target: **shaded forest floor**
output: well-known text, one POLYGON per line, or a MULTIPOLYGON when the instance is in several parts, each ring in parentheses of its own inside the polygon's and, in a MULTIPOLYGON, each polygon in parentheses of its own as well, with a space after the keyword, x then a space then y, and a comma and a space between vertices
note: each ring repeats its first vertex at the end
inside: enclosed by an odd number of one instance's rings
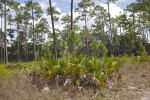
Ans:
POLYGON ((124 64, 120 70, 119 72, 119 76, 115 77, 112 77, 112 83, 114 83, 106 87, 105 86, 99 89, 98 88, 90 87, 81 87, 81 90, 74 89, 74 86, 71 85, 67 87, 59 86, 55 84, 47 85, 39 79, 36 85, 33 85, 33 81, 27 72, 23 69, 16 71, 16 74, 9 79, 8 78, 6 83, 0 86, 0 100, 150 100, 150 63, 142 63, 132 67, 131 65, 129 68, 128 64, 124 64))

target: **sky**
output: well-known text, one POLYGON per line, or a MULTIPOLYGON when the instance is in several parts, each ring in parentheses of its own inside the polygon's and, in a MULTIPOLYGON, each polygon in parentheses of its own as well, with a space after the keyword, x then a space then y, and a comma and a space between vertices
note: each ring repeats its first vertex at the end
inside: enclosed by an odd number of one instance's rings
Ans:
MULTIPOLYGON (((72 0, 52 0, 52 6, 56 8, 56 10, 57 10, 61 13, 59 17, 61 18, 63 15, 70 14, 70 1, 72 0)), ((124 7, 125 9, 127 5, 133 2, 135 2, 135 0, 119 0, 115 3, 111 3, 110 6, 110 12, 112 17, 114 17, 118 15, 119 15, 119 13, 123 11, 124 7)), ((49 6, 49 0, 33 0, 33 2, 39 2, 40 6, 41 4, 42 9, 44 12, 42 16, 43 17, 48 19, 49 23, 50 24, 51 24, 50 20, 50 16, 47 15, 46 11, 49 6)), ((106 4, 101 2, 98 0, 90 0, 96 3, 95 4, 103 6, 106 10, 107 9, 107 5, 106 4)), ((62 26, 61 24, 61 20, 60 20, 56 23, 55 24, 56 28, 62 29, 64 28, 60 26, 62 26)), ((78 8, 78 3, 82 1, 83 0, 74 0, 74 9, 77 8, 78 8)), ((14 0, 21 3, 21 6, 24 6, 25 5, 25 1, 30 1, 28 0, 14 0)), ((76 13, 74 13, 74 18, 78 16, 78 14, 76 13)), ((81 22, 79 24, 81 28, 83 25, 83 23, 81 22)), ((13 13, 12 14, 15 16, 13 13)), ((94 22, 89 22, 92 23, 94 22)), ((89 27, 91 26, 90 24, 89 27)), ((106 0, 102 0, 104 1, 106 0)))
MULTIPOLYGON (((122 12, 124 8, 126 8, 127 5, 133 2, 135 2, 135 0, 119 0, 115 3, 111 3, 110 6, 110 12, 112 17, 114 17, 120 14, 120 12, 122 12)), ((57 10, 61 13, 59 17, 61 18, 63 15, 70 14, 70 1, 72 0, 52 0, 52 6, 56 8, 56 10, 57 10)), ((47 18, 49 21, 49 24, 51 24, 50 20, 49 20, 50 18, 50 16, 47 16, 46 9, 47 11, 47 7, 49 7, 49 0, 33 0, 33 2, 37 2, 35 1, 39 2, 39 3, 41 6, 44 12, 43 16, 41 17, 47 18)), ((106 4, 101 2, 98 0, 90 0, 96 3, 95 4, 103 6, 106 10, 107 9, 107 5, 106 4)), ((61 29, 63 29, 63 27, 61 23, 61 20, 59 20, 56 24, 55 22, 55 27, 61 29)), ((78 3, 82 1, 83 0, 74 0, 74 9, 77 8, 78 8, 78 3)), ((19 2, 20 2, 22 6, 25 5, 24 0, 15 0, 19 2)), ((80 25, 81 29, 82 28, 84 24, 82 23, 84 22, 81 22, 77 24, 80 25)), ((92 20, 88 22, 91 24, 88 24, 88 27, 90 27, 93 22, 92 20)), ((76 13, 74 13, 74 18, 78 16, 78 14, 76 13)), ((106 0, 102 0, 104 1, 106 0)))
MULTIPOLYGON (((52 6, 61 13, 59 17, 60 17, 61 20, 62 16, 67 15, 65 14, 70 14, 70 5, 71 7, 70 2, 72 0, 52 0, 52 6)), ((133 2, 135 2, 135 0, 119 0, 115 3, 110 3, 110 13, 112 17, 115 17, 121 13, 119 12, 122 12, 125 7, 126 9, 126 6, 133 2)), ((51 26, 51 22, 50 18, 51 19, 49 15, 47 15, 46 11, 49 6, 49 0, 33 0, 33 2, 39 2, 40 6, 41 4, 42 9, 44 12, 42 16, 42 17, 47 18, 50 26, 51 26)), ((103 3, 98 0, 90 0, 94 2, 95 2, 96 6, 97 5, 103 6, 106 10, 107 8, 107 4, 103 3)), ((57 28, 61 30, 63 29, 63 25, 61 23, 63 22, 60 20, 56 23, 55 24, 55 28, 57 28)), ((78 8, 78 3, 82 1, 83 0, 74 0, 74 9, 77 8, 78 8)), ((24 6, 25 4, 25 2, 23 1, 28 1, 30 0, 14 0, 21 3, 21 6, 24 6)), ((90 29, 90 27, 94 22, 94 20, 90 20, 89 22, 88 20, 88 26, 90 29)), ((80 21, 78 24, 80 27, 81 29, 84 25, 84 22, 80 21)), ((78 13, 74 13, 74 18, 78 16, 78 13)), ((15 16, 15 14, 13 11, 12 15, 15 16)), ((102 0, 104 1, 106 0, 102 0)), ((8 27, 9 29, 9 26, 8 27)))

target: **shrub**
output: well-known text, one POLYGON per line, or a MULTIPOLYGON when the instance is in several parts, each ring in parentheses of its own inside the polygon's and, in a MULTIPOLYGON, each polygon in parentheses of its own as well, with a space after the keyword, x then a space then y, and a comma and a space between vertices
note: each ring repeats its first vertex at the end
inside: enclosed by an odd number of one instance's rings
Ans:
POLYGON ((5 68, 8 66, 4 65, 0 65, 0 85, 5 84, 6 83, 8 78, 12 76, 14 73, 12 70, 5 68))

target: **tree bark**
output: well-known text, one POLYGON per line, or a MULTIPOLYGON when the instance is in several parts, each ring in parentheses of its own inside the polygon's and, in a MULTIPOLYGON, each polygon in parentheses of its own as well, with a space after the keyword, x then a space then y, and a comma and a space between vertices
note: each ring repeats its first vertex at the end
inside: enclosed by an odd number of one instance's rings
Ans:
MULTIPOLYGON (((34 19, 33 8, 33 4, 32 6, 32 17, 33 29, 33 48, 34 58, 36 62, 36 53, 35 40, 35 32, 34 28, 35 30, 34 25, 34 19)), ((33 3, 32 0, 31 1, 32 5, 33 3)))
POLYGON ((73 29, 73 0, 71 0, 71 32, 73 29))
POLYGON ((132 35, 130 31, 130 56, 132 53, 132 35))
POLYGON ((20 53, 19 44, 19 26, 17 22, 17 35, 18 39, 17 44, 17 61, 21 61, 20 60, 19 51, 20 53))
MULTIPOLYGON (((2 51, 2 27, 3 29, 2 24, 2 16, 1 17, 1 29, 0 40, 0 44, 1 56, 1 62, 3 58, 2 51)), ((2 14, 2 10, 1 9, 1 14, 2 14)))
POLYGON ((7 14, 6 1, 5 2, 5 37, 4 35, 5 41, 5 48, 4 46, 5 50, 5 64, 8 65, 8 60, 7 47, 7 14))
POLYGON ((110 9, 109 1, 107 1, 108 8, 108 12, 109 22, 109 27, 110 29, 109 30, 111 38, 111 53, 113 56, 114 48, 113 44, 114 46, 113 42, 113 38, 112 31, 111 22, 110 9))
POLYGON ((24 38, 24 60, 26 63, 27 59, 27 43, 26 39, 27 31, 27 25, 25 25, 25 29, 24 38))
POLYGON ((88 43, 88 39, 87 26, 87 17, 85 15, 85 35, 86 47, 86 55, 89 56, 89 52, 88 43))
POLYGON ((123 34, 121 28, 120 26, 120 28, 121 40, 121 50, 122 48, 121 52, 122 50, 122 56, 124 52, 124 50, 123 41, 124 43, 123 34))
POLYGON ((57 54, 56 41, 55 31, 54 24, 53 15, 53 11, 52 7, 51 0, 49 0, 49 4, 51 13, 51 19, 53 32, 53 38, 54 48, 55 60, 57 60, 57 54))
POLYGON ((137 55, 136 50, 137 50, 136 39, 135 26, 135 17, 133 12, 133 23, 134 35, 134 41, 135 45, 134 43, 135 47, 134 49, 135 57, 137 55))

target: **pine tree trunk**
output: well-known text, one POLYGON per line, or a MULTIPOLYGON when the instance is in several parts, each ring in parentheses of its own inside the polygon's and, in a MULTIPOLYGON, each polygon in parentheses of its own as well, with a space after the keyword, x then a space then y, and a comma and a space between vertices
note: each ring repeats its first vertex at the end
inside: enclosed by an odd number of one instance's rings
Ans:
POLYGON ((89 52, 88 43, 88 39, 87 26, 87 17, 85 15, 85 36, 86 48, 86 55, 89 56, 89 52))
MULTIPOLYGON (((12 61, 13 54, 12 45, 12 39, 10 35, 10 44, 11 48, 10 55, 10 61, 12 61)), ((11 25, 12 25, 10 21, 10 31, 11 29, 11 25)))
MULTIPOLYGON (((33 29, 33 48, 34 58, 36 62, 36 53, 35 40, 35 35, 34 24, 34 20, 33 7, 32 8, 32 17, 33 29)), ((31 1, 32 5, 33 4, 32 0, 31 1)))
MULTIPOLYGON (((126 54, 126 32, 123 28, 123 33, 125 33, 124 36, 124 51, 126 54)), ((126 29, 126 28, 125 27, 125 29, 126 29)))
POLYGON ((130 31, 130 56, 132 53, 132 36, 130 31))
POLYGON ((105 29, 104 22, 104 17, 102 21, 103 25, 102 29, 103 37, 103 42, 106 47, 105 33, 105 29))
MULTIPOLYGON (((149 13, 148 24, 150 25, 150 10, 149 8, 149 13)), ((150 34, 150 27, 149 28, 149 36, 150 34)))
POLYGON ((44 48, 43 57, 45 55, 46 51, 46 41, 45 32, 44 35, 44 48))
POLYGON ((52 27, 53 31, 53 38, 54 48, 55 60, 57 59, 57 54, 56 41, 55 31, 54 24, 53 15, 53 11, 51 3, 51 0, 49 0, 49 2, 51 14, 52 27))
POLYGON ((5 2, 5 37, 4 35, 5 41, 5 48, 4 46, 5 50, 5 64, 8 65, 8 60, 7 47, 7 14, 6 1, 5 2))
POLYGON ((20 57, 19 54, 20 51, 19 46, 19 26, 17 22, 17 38, 18 36, 17 45, 17 61, 20 61, 20 57))
POLYGON ((71 32, 73 29, 73 0, 71 0, 71 32))
MULTIPOLYGON (((73 0, 71 0, 71 32, 73 29, 73 0)), ((71 54, 72 57, 74 57, 74 51, 72 51, 71 54)))
POLYGON ((110 31, 111 41, 110 39, 111 43, 111 53, 113 56, 114 50, 113 38, 112 31, 111 21, 110 10, 110 5, 108 0, 107 3, 108 7, 108 11, 109 23, 109 33, 110 31))
MULTIPOLYGON (((1 18, 1 29, 0 40, 0 44, 1 56, 1 62, 3 58, 2 53, 2 27, 3 29, 2 24, 2 15, 1 18)), ((2 14, 2 9, 1 12, 2 14)))
POLYGON ((28 63, 28 41, 27 43, 28 39, 27 34, 26 35, 26 60, 28 63))
POLYGON ((136 43, 136 39, 135 26, 135 21, 134 12, 133 15, 133 23, 134 35, 134 42, 135 48, 134 49, 135 57, 137 55, 136 50, 137 50, 136 46, 137 48, 136 43))
POLYGON ((28 49, 27 41, 27 32, 26 35, 26 42, 25 40, 26 44, 26 61, 28 61, 28 52, 27 49, 28 51, 27 47, 28 49))
POLYGON ((25 29, 24 38, 24 60, 26 63, 27 59, 27 52, 26 39, 27 29, 27 25, 25 25, 25 29))
POLYGON ((123 36, 122 31, 120 26, 120 28, 121 40, 121 46, 122 56, 124 52, 123 40, 123 36))

